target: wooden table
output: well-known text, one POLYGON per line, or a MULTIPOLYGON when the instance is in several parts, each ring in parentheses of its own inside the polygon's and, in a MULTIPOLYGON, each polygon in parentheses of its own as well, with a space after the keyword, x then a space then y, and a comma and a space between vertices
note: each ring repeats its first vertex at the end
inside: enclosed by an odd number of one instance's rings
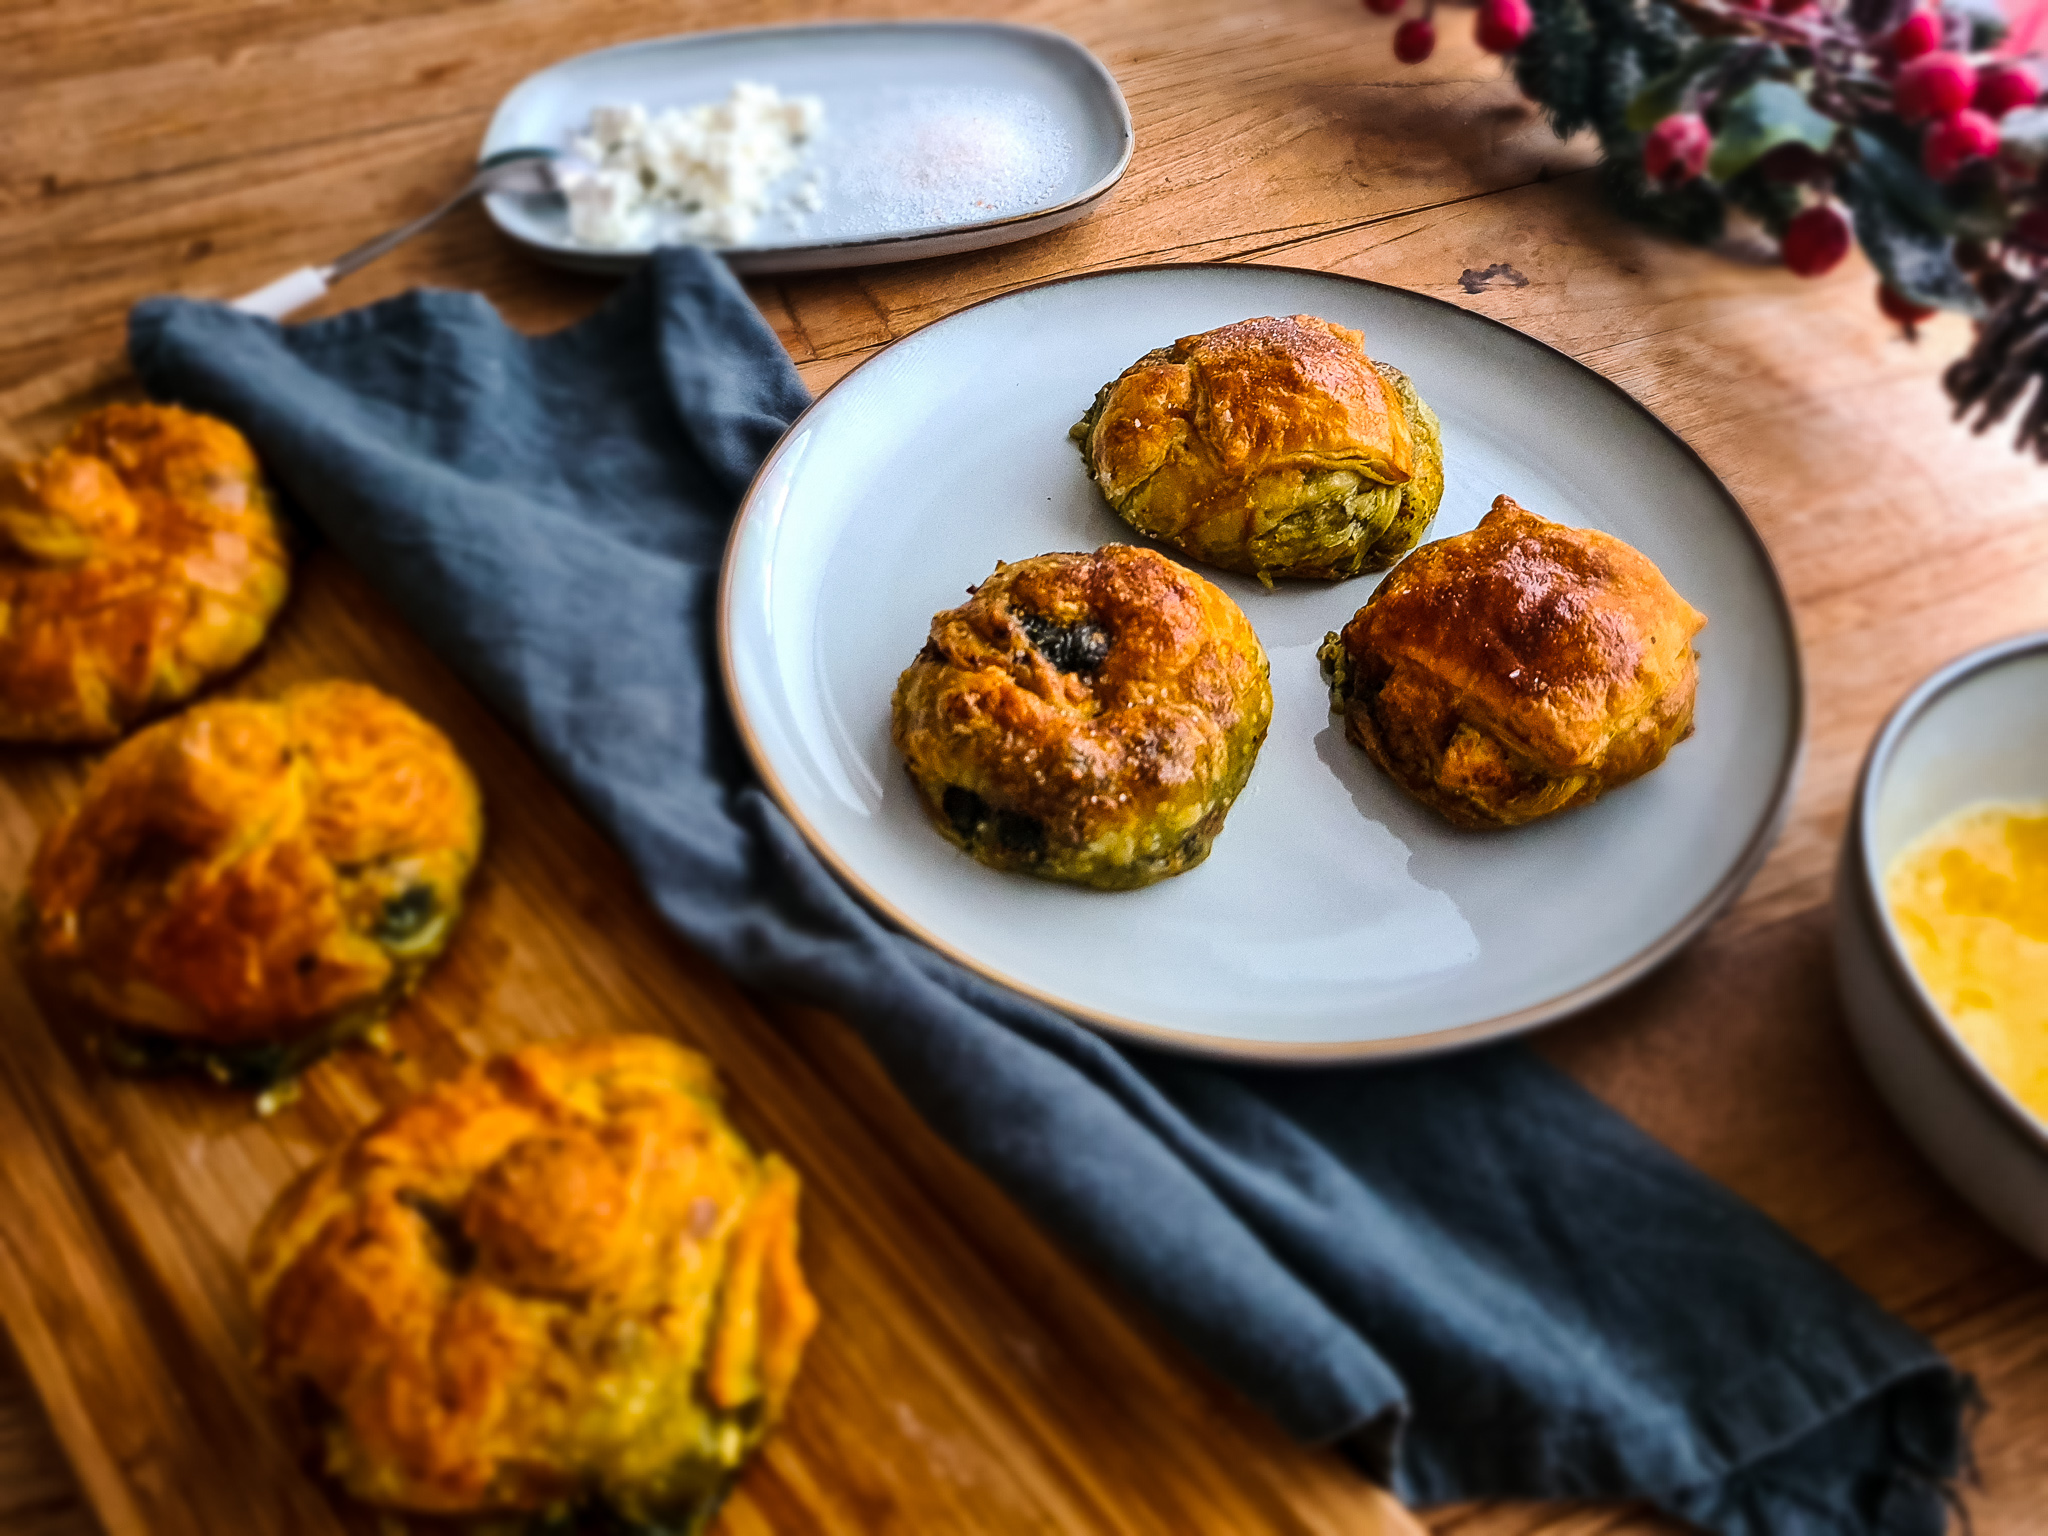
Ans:
MULTIPOLYGON (((586 47, 697 27, 950 9, 1060 27, 1096 50, 1123 83, 1139 132, 1132 170, 1098 215, 1063 233, 980 255, 753 286, 814 390, 888 342, 967 302, 1034 279, 1161 259, 1276 262, 1363 275, 1448 298, 1521 327, 1619 381, 1704 453, 1759 522, 1797 605, 1813 705, 1807 769, 1788 831, 1748 894, 1686 954, 1624 997, 1544 1037, 1544 1048, 1625 1113, 1787 1225, 1978 1375, 1989 1403, 1969 1507, 1981 1536, 2037 1531, 2048 1462, 2048 1282, 1950 1196, 1887 1120, 1851 1059, 1829 977, 1826 906, 1851 777, 1879 718, 1917 677, 1975 643, 2048 623, 2048 528, 2039 469, 1948 424, 1935 378, 1964 335, 1946 320, 1911 347, 1877 317, 1861 262, 1818 284, 1646 238, 1602 210, 1583 145, 1557 143, 1450 11, 1436 58, 1413 70, 1391 61, 1390 27, 1347 0, 1039 0, 1014 6, 674 0, 20 0, 0 10, 0 388, 115 340, 127 304, 154 290, 229 295, 415 214, 459 179, 498 95, 529 70, 586 47)), ((1294 1447, 1048 1241, 913 1118, 851 1034, 832 1018, 745 996, 658 926, 611 854, 509 738, 330 555, 311 560, 285 625, 242 687, 333 671, 379 680, 441 721, 480 769, 498 816, 476 909, 454 952, 401 1023, 407 1066, 354 1054, 320 1068, 302 1105, 265 1124, 206 1092, 110 1082, 42 1034, 13 973, 0 970, 0 1300, 26 1369, 0 1364, 0 1523, 13 1532, 348 1529, 271 1444, 240 1359, 249 1339, 231 1256, 263 1198, 322 1146, 425 1075, 507 1042, 605 1027, 668 1028, 720 1062, 748 1132, 789 1152, 807 1176, 806 1252, 829 1313, 789 1421, 728 1511, 722 1531, 1399 1531, 1406 1522, 1332 1454, 1294 1447), (52 1428, 78 1479, 54 1467, 52 1428)), ((424 283, 480 289, 520 325, 546 329, 584 314, 607 290, 530 266, 472 210, 346 284, 331 309, 424 283)), ((77 784, 71 756, 17 752, 0 759, 0 894, 14 890, 35 836, 77 784)), ((1659 1529, 1640 1511, 1477 1506, 1428 1513, 1434 1531, 1471 1536, 1659 1529)))

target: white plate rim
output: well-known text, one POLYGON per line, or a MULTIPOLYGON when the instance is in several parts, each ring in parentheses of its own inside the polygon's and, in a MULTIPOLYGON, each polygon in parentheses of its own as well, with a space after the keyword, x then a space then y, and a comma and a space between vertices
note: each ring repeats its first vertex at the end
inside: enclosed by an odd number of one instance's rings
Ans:
MULTIPOLYGON (((1065 32, 1033 24, 966 18, 904 18, 790 23, 684 32, 614 44, 561 58, 521 78, 498 99, 479 150, 479 162, 511 145, 492 146, 500 118, 514 96, 539 77, 594 58, 684 44, 794 34, 919 31, 1002 34, 1048 41, 1077 58, 1095 78, 1116 112, 1121 135, 1121 149, 1111 170, 1082 191, 1062 201, 986 220, 933 226, 863 239, 707 247, 740 270, 768 275, 784 270, 783 261, 800 262, 800 270, 824 270, 833 265, 877 265, 919 257, 922 247, 943 240, 952 251, 960 240, 973 239, 975 249, 1054 230, 1083 216, 1121 181, 1135 153, 1135 130, 1128 103, 1113 72, 1092 50, 1065 32), (862 256, 860 262, 833 261, 846 256, 862 256), (1000 234, 1022 224, 1033 228, 1000 234)), ((650 259, 658 247, 602 248, 535 240, 506 224, 487 196, 484 210, 500 233, 538 256, 572 269, 608 273, 630 270, 650 259)))
POLYGON ((760 466, 743 494, 722 554, 716 623, 722 681, 732 720, 766 789, 829 869, 879 918, 982 978, 1109 1036, 1132 1044, 1215 1060, 1274 1065, 1327 1065, 1420 1058, 1520 1035, 1585 1010, 1632 985, 1680 951, 1734 901, 1765 861, 1786 823, 1806 753, 1807 704, 1802 651, 1794 612, 1768 547, 1736 497, 1688 442, 1620 384, 1561 350, 1498 319, 1431 295, 1352 275, 1284 264, 1213 261, 1132 264, 1025 284, 962 306, 870 355, 828 386, 790 425, 760 466), (1768 805, 1738 855, 1709 893, 1662 934, 1598 977, 1535 1004, 1453 1028, 1374 1040, 1287 1042, 1241 1039, 1183 1031, 1086 1007, 1010 977, 905 917, 867 883, 821 835, 780 780, 748 717, 735 663, 736 552, 758 504, 757 492, 798 435, 797 429, 848 381, 910 339, 973 310, 1045 289, 1148 272, 1241 270, 1245 267, 1354 284, 1442 308, 1455 324, 1474 321, 1551 355, 1593 380, 1681 452, 1718 496, 1757 559, 1785 640, 1790 726, 1768 805))

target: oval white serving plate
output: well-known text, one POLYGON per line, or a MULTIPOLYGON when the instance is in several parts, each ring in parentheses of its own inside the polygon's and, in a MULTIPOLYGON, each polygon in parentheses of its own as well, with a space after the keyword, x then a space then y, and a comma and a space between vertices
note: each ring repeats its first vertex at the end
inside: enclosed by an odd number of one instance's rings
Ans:
POLYGON ((897 343, 852 372, 801 417, 764 464, 741 509, 726 560, 720 632, 728 686, 744 737, 770 788, 829 864, 882 914, 968 966, 1116 1035, 1223 1056, 1315 1060, 1425 1053, 1534 1027, 1612 993, 1674 952, 1734 896, 1767 852, 1787 805, 1799 757, 1802 699, 1795 638, 1783 592, 1759 538, 1735 501, 1687 447, 1614 384, 1514 330, 1445 303, 1355 279, 1267 266, 1215 265, 1124 270, 1025 289, 959 312, 897 343), (1503 490, 1545 516, 1611 531, 1647 553, 1707 616, 1695 734, 1657 772, 1587 808, 1508 833, 1463 833, 1405 797, 1344 737, 1319 674, 1315 646, 1365 602, 1378 577, 1265 590, 1255 581, 1205 569, 1249 615, 1271 659, 1276 714, 1255 772, 1204 866, 1141 892, 1103 893, 995 873, 974 863, 931 830, 889 742, 889 694, 939 611, 1003 561, 1136 539, 1098 496, 1067 433, 1101 384, 1155 345, 1249 316, 1303 312, 1363 330, 1369 352, 1404 367, 1443 421, 1448 492, 1430 537, 1469 530, 1503 490))
MULTIPOLYGON (((689 34, 608 48, 562 61, 522 81, 503 99, 486 132, 479 159, 522 145, 565 150, 596 106, 639 102, 652 112, 722 100, 743 79, 824 101, 825 124, 795 179, 818 173, 822 205, 801 219, 773 210, 747 242, 721 249, 736 271, 766 273, 870 265, 984 248, 1056 229, 1085 215, 1123 175, 1134 142, 1128 109, 1113 75, 1079 43, 1051 30, 999 23, 931 21, 804 25, 689 34), (984 216, 960 217, 965 202, 987 202, 984 216)), ((491 219, 509 236, 554 264, 597 273, 621 273, 646 258, 648 248, 601 249, 572 241, 560 199, 497 194, 484 200, 491 219)))

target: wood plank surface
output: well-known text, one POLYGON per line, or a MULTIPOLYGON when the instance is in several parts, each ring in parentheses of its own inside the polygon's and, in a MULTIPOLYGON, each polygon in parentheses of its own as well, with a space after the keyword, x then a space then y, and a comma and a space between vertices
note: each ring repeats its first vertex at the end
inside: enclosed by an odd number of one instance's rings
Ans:
MULTIPOLYGON (((945 11, 1054 25, 1091 46, 1119 76, 1139 131, 1131 173, 1094 218, 1038 241, 958 258, 754 284, 754 292, 814 390, 918 325, 1021 282, 1154 260, 1249 259, 1360 274, 1454 300, 1522 328, 1617 380, 1679 430, 1741 497, 1773 550, 1797 608, 1812 700, 1808 764, 1786 836, 1744 899, 1682 957, 1620 999, 1544 1037, 1544 1048, 1641 1125, 1767 1210, 1976 1372, 1989 1402, 1968 1509, 1983 1536, 2035 1532, 2048 1465, 2048 1282, 1947 1194, 1886 1119, 1850 1057, 1828 975, 1826 902, 1851 779, 1876 722, 1918 676, 1977 642, 2048 623, 2042 471, 1948 424, 1935 379, 1963 331, 1938 321, 1914 348, 1878 320, 1860 261, 1820 284, 1659 242, 1614 221, 1594 196, 1586 146, 1558 144, 1448 11, 1437 57, 1417 70, 1392 63, 1390 27, 1346 0, 861 5, 625 0, 20 0, 0 12, 0 389, 117 340, 127 304, 153 290, 232 295, 414 215, 460 178, 499 94, 530 70, 585 47, 697 27, 945 11), (1460 279, 1500 263, 1524 279, 1469 289, 1460 279)), ((1331 1453, 1295 1448, 1034 1229, 914 1118, 843 1024, 742 993, 659 926, 611 853, 519 747, 334 558, 315 556, 274 640, 236 690, 336 672, 377 681, 442 724, 480 772, 493 821, 475 904, 448 958, 398 1024, 399 1058, 350 1053, 315 1070, 301 1102, 267 1122, 207 1089, 114 1081, 44 1029, 10 969, 0 974, 0 1307, 48 1417, 23 1412, 0 1371, 0 1511, 75 1529, 89 1505, 105 1531, 369 1530, 290 1466, 251 1387, 239 1250, 258 1212, 292 1171, 408 1089, 490 1048, 604 1028, 659 1028, 707 1051, 725 1072, 744 1129, 789 1153, 807 1177, 805 1253, 828 1313, 786 1426, 735 1497, 722 1531, 1395 1531, 1405 1520, 1331 1453), (71 1456, 80 1504, 49 1468, 51 1434, 71 1456)), ((533 267, 471 210, 345 284, 329 312, 419 284, 480 288, 517 324, 544 329, 584 314, 608 288, 533 267)), ((75 754, 0 753, 0 898, 80 778, 75 754)), ((1641 1510, 1478 1505, 1429 1513, 1439 1534, 1516 1536, 1662 1528, 1641 1510)))

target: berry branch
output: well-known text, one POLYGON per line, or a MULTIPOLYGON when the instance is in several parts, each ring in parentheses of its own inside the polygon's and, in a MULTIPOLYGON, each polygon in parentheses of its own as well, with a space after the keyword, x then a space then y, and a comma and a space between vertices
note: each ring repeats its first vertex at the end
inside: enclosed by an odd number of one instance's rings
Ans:
MULTIPOLYGON (((1517 85, 1546 112, 1560 138, 1590 129, 1602 144, 1606 189, 1626 215, 1696 243, 1717 239, 1735 217, 1774 236, 1786 267, 1807 277, 1833 270, 1859 242, 1881 275, 1877 305, 1909 335, 1938 309, 1962 312, 1978 322, 1974 349, 1944 376, 1957 412, 1982 432, 2010 416, 2031 387, 2034 399, 2019 415, 2017 446, 2048 462, 2048 120, 2037 59, 1998 55, 2005 28, 1993 0, 1946 0, 1918 9, 1914 0, 1479 0, 1475 34, 1482 48, 1509 58, 1517 85)), ((1393 33, 1396 58, 1417 64, 1434 52, 1436 0, 1362 0, 1372 13, 1393 17, 1420 3, 1393 33)))

